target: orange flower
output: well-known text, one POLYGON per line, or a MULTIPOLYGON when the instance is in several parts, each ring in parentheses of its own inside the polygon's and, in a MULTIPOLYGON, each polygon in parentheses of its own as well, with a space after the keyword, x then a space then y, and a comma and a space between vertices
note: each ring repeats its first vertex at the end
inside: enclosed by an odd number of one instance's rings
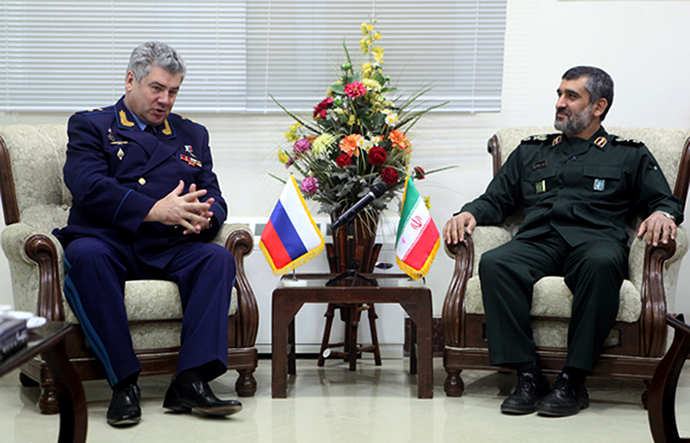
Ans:
POLYGON ((359 157, 359 151, 358 146, 359 140, 363 137, 359 134, 352 134, 345 137, 340 141, 339 146, 342 152, 344 152, 351 156, 359 157))
POLYGON ((391 140, 393 146, 398 148, 400 151, 411 148, 411 145, 406 135, 398 130, 397 129, 391 131, 389 135, 389 139, 391 140))

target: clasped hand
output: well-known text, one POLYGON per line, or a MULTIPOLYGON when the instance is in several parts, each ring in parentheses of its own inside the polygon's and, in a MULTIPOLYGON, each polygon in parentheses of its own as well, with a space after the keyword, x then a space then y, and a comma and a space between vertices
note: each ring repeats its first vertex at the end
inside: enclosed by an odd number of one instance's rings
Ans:
POLYGON ((207 193, 206 189, 196 190, 196 184, 191 184, 187 194, 182 195, 184 188, 184 183, 181 179, 176 188, 162 199, 156 202, 144 220, 146 222, 158 222, 172 226, 178 225, 185 228, 184 234, 197 234, 210 227, 211 218, 214 214, 209 210, 215 200, 211 198, 202 203, 199 199, 207 193))

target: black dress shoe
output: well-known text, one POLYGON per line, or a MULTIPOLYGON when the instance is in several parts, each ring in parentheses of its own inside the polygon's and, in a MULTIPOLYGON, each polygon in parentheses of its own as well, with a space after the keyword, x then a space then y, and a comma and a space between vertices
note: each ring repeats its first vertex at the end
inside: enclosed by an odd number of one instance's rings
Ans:
POLYGON ((135 425, 139 423, 141 419, 140 398, 140 392, 139 387, 135 384, 131 384, 124 387, 114 389, 109 408, 106 415, 108 424, 115 427, 125 427, 135 425))
POLYGON ((569 378, 568 374, 563 373, 555 380, 553 388, 549 394, 540 401, 537 406, 537 410, 540 415, 554 416, 559 417, 577 414, 582 409, 589 407, 589 400, 586 388, 583 384, 576 383, 569 378))
POLYGON ((241 402, 234 400, 220 400, 215 396, 207 382, 201 380, 183 383, 173 380, 165 396, 163 407, 179 413, 188 413, 194 410, 202 414, 209 416, 226 416, 234 414, 240 411, 242 408, 241 402))
POLYGON ((527 414, 535 412, 537 404, 549 391, 549 385, 547 379, 540 373, 524 372, 518 374, 518 383, 516 389, 510 396, 505 399, 501 405, 501 412, 509 414, 527 414))

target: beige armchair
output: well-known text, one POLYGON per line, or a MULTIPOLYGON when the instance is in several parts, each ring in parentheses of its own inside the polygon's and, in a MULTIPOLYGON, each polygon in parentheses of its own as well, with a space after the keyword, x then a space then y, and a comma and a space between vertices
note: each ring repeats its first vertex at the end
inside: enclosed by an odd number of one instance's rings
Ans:
MULTIPOLYGON (((676 286, 681 261, 688 248, 687 235, 683 226, 679 227, 676 241, 656 247, 646 246, 645 242, 634 237, 642 218, 636 217, 630 228, 632 245, 629 260, 629 279, 624 281, 620 293, 621 301, 616 323, 592 374, 637 379, 650 383, 660 358, 667 348, 666 313, 674 313, 676 286)), ((520 214, 515 214, 500 226, 478 226, 465 241, 445 251, 455 260, 454 273, 443 305, 443 324, 445 341, 444 364, 447 374, 444 388, 448 396, 461 396, 465 387, 459 374, 464 369, 497 369, 489 366, 487 346, 484 329, 484 312, 477 266, 482 254, 510 240, 521 222, 520 214)), ((538 281, 533 288, 533 301, 531 309, 534 337, 538 350, 538 364, 546 372, 556 373, 561 370, 566 357, 567 327, 571 309, 572 295, 561 277, 547 276, 538 281)), ((690 178, 690 129, 615 128, 607 128, 608 133, 643 141, 657 159, 675 195, 685 202, 690 178)), ((494 175, 521 140, 531 135, 555 132, 552 128, 520 127, 500 131, 489 140, 488 149, 493 157, 494 175)))
MULTIPOLYGON (((66 224, 71 204, 71 195, 64 183, 62 175, 67 143, 66 125, 23 125, 0 127, 0 185, 6 228, 2 233, 2 247, 9 261, 15 309, 29 311, 54 321, 79 323, 63 295, 63 248, 50 231, 66 224)), ((166 281, 143 280, 126 282, 125 299, 134 346, 142 366, 142 375, 174 373, 180 342, 182 312, 177 285, 166 281)), ((257 366, 257 351, 254 346, 258 328, 258 306, 244 270, 244 258, 253 251, 253 235, 246 226, 225 224, 214 241, 228 248, 235 255, 237 274, 229 315, 228 368, 240 372, 235 387, 239 396, 252 396, 257 389, 253 374, 257 366)), ((39 381, 42 391, 39 406, 42 413, 57 413, 58 409, 52 378, 44 362, 37 359, 22 367, 21 380, 26 386, 39 381)), ((81 380, 100 379, 104 377, 80 329, 67 343, 67 352, 81 380)))

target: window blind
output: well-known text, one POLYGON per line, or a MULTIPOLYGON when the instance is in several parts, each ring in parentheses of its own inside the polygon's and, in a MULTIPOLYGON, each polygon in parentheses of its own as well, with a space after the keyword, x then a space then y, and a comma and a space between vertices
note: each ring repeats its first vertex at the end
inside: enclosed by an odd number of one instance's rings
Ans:
POLYGON ((129 56, 134 47, 147 40, 161 40, 173 46, 187 62, 188 73, 176 104, 177 111, 222 112, 282 112, 270 99, 269 93, 293 111, 309 111, 323 98, 327 89, 335 80, 343 60, 344 41, 357 68, 361 61, 359 24, 374 18, 383 39, 377 43, 385 49, 384 70, 403 96, 427 87, 433 88, 424 98, 427 105, 450 101, 444 110, 476 112, 500 111, 506 7, 506 0, 352 0, 341 2, 278 0, 208 1, 200 0, 82 1, 35 0, 30 2, 6 0, 0 4, 0 59, 4 73, 0 78, 0 109, 14 111, 74 111, 112 103, 124 93, 124 78, 129 56))

